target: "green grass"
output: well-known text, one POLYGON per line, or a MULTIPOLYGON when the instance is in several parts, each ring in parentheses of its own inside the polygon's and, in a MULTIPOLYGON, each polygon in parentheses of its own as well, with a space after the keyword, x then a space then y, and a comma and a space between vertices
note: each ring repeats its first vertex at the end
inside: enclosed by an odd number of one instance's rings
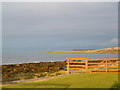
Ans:
POLYGON ((32 81, 28 82, 24 82, 23 84, 23 82, 15 84, 3 85, 3 88, 107 88, 116 87, 120 86, 118 84, 118 73, 83 73, 79 74, 81 73, 77 74, 63 76, 60 76, 47 79, 43 80, 37 80, 33 82, 34 81, 30 82, 32 81))

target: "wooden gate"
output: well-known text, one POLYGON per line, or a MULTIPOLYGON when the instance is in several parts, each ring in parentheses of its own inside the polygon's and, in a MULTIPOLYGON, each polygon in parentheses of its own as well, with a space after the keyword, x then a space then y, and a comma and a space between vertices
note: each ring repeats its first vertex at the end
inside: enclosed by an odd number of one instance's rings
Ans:
POLYGON ((68 73, 75 72, 120 72, 119 63, 120 63, 120 59, 118 58, 109 58, 95 59, 81 58, 65 58, 67 59, 66 64, 67 62, 67 71, 68 73))

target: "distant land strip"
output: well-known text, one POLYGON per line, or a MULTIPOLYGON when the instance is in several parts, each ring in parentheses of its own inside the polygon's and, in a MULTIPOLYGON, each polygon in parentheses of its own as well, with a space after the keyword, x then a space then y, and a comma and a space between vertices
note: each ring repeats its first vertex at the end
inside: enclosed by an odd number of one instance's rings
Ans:
POLYGON ((97 49, 75 49, 68 51, 55 51, 43 52, 44 53, 91 53, 104 54, 120 54, 120 47, 113 47, 111 48, 97 49))

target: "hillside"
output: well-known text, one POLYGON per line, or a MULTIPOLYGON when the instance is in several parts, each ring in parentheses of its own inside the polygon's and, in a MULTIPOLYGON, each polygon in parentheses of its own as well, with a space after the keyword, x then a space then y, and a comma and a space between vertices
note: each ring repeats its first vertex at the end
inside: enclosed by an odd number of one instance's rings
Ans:
POLYGON ((43 52, 46 53, 98 53, 103 54, 101 53, 112 54, 116 54, 120 53, 120 47, 111 47, 113 48, 109 48, 99 49, 83 49, 85 50, 81 49, 83 50, 78 49, 78 50, 64 51, 59 51, 47 52, 43 52))

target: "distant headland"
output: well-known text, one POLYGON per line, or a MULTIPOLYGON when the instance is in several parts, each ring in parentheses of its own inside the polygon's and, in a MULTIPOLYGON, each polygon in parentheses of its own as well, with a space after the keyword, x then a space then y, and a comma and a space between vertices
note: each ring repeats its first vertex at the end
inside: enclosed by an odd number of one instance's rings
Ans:
POLYGON ((75 49, 68 51, 55 51, 43 52, 44 53, 92 53, 105 54, 120 54, 120 47, 113 47, 111 48, 96 49, 75 49))

